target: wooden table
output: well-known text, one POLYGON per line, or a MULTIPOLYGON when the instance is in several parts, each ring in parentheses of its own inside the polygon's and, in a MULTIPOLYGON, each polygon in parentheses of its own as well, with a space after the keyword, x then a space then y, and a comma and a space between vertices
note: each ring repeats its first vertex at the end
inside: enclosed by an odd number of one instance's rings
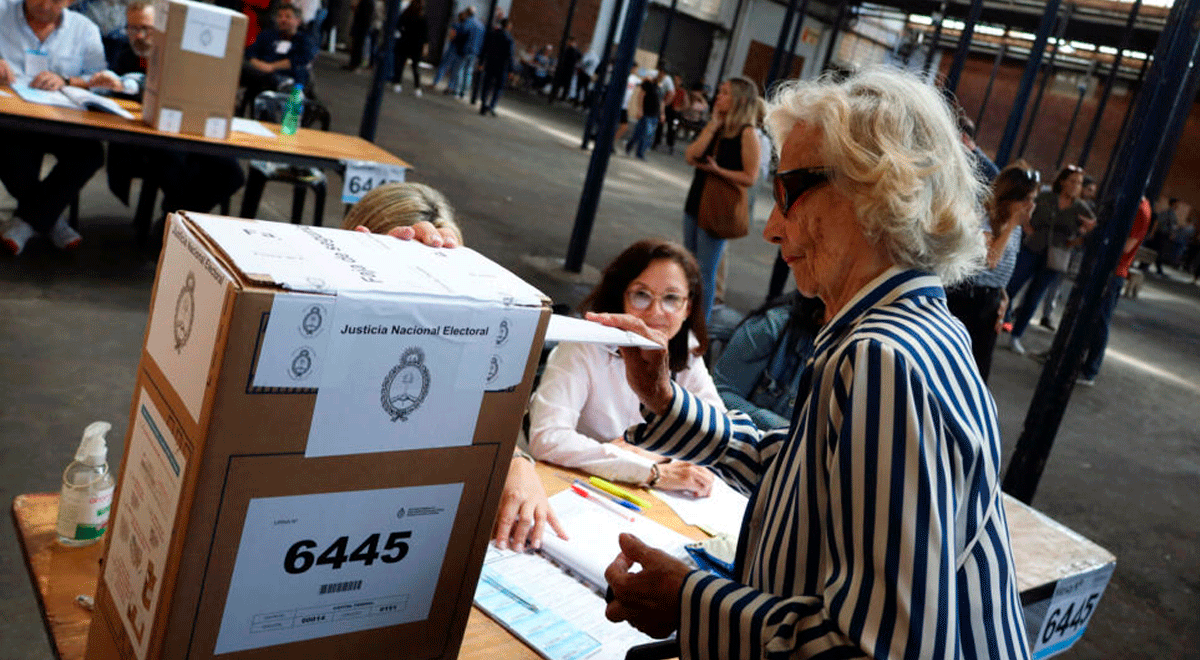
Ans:
POLYGON ((31 103, 23 100, 9 87, 0 87, 8 96, 0 95, 0 128, 9 128, 154 147, 178 149, 211 155, 280 161, 299 166, 343 170, 346 160, 368 161, 411 168, 409 164, 374 144, 356 136, 303 128, 290 136, 281 134, 279 124, 263 124, 276 136, 271 138, 232 131, 224 140, 189 134, 175 134, 162 132, 141 121, 141 104, 131 101, 117 101, 136 117, 130 120, 106 112, 88 111, 31 103))
MULTIPOLYGON (((81 660, 84 652, 92 614, 76 602, 77 596, 94 594, 98 576, 102 544, 76 549, 63 547, 56 542, 55 525, 59 496, 55 494, 18 495, 13 502, 12 513, 21 546, 54 653, 61 660, 81 660)), ((1107 551, 1035 510, 1005 495, 1004 502, 1008 519, 1019 588, 1026 605, 1027 626, 1036 628, 1041 622, 1030 620, 1029 604, 1050 597, 1056 581, 1068 575, 1081 573, 1114 561, 1114 557, 1107 551)), ((538 660, 538 655, 476 608, 472 608, 459 658, 471 660, 495 660, 499 659, 538 660)), ((705 538, 697 528, 685 525, 668 507, 647 491, 631 489, 656 503, 645 512, 647 516, 692 538, 705 538)), ((566 489, 569 482, 558 475, 577 476, 575 472, 539 463, 538 472, 548 493, 553 494, 566 489)))
MULTIPOLYGON (((55 528, 59 495, 51 493, 17 495, 13 502, 12 514, 20 544, 55 657, 61 660, 82 660, 92 613, 76 602, 79 595, 91 596, 95 593, 103 542, 82 548, 67 548, 57 543, 55 528)), ((499 658, 521 660, 539 660, 540 656, 473 606, 459 657, 471 660, 495 660, 499 658)), ((648 492, 634 490, 641 496, 654 500, 656 504, 646 511, 646 515, 693 538, 705 538, 698 529, 685 525, 669 508, 648 492)), ((578 476, 570 471, 539 464, 538 471, 549 494, 567 489, 569 482, 556 475, 578 476)))

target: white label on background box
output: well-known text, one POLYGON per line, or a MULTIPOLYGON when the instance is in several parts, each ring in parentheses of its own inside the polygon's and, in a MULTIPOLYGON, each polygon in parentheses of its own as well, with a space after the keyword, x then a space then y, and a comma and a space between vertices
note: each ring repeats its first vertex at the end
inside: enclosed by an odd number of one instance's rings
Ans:
POLYGON ((501 310, 480 310, 477 305, 451 300, 414 300, 386 294, 340 292, 338 298, 305 452, 306 457, 357 454, 467 445, 472 442, 501 310))
POLYGON ((182 118, 182 111, 165 108, 160 108, 156 129, 160 131, 177 134, 181 132, 182 118))
POLYGON ((166 421, 143 389, 139 394, 124 471, 119 506, 110 531, 109 550, 104 566, 104 578, 138 659, 146 658, 166 566, 174 521, 179 503, 186 461, 166 421))
POLYGON ((224 139, 227 134, 228 121, 223 117, 211 117, 206 120, 204 133, 206 137, 218 139, 224 139))
POLYGON ((346 169, 343 177, 344 183, 342 195, 343 203, 356 203, 369 191, 386 183, 399 182, 404 182, 406 173, 402 166, 364 161, 345 161, 346 169))
POLYGON ((274 297, 269 319, 256 365, 253 384, 257 387, 315 388, 319 387, 321 370, 325 360, 329 339, 332 331, 335 297, 318 295, 278 293, 274 297))
POLYGON ((169 8, 169 4, 167 0, 155 0, 154 5, 154 29, 160 32, 165 32, 167 25, 167 21, 169 8))
POLYGON ((1082 575, 1060 579, 1055 586, 1055 592, 1034 642, 1032 653, 1033 660, 1040 660, 1065 650, 1074 644, 1083 634, 1102 596, 1115 568, 1115 564, 1111 563, 1082 575))
POLYGON ((463 489, 463 483, 251 499, 249 503, 214 653, 219 654, 312 639, 427 619, 463 489))
POLYGON ((151 311, 150 328, 147 338, 147 351, 183 401, 193 422, 200 419, 226 290, 230 278, 202 246, 193 242, 191 234, 176 221, 167 226, 170 234, 165 251, 151 311))
POLYGON ((180 49, 222 59, 225 57, 232 16, 228 13, 213 10, 200 3, 187 3, 186 18, 180 49))

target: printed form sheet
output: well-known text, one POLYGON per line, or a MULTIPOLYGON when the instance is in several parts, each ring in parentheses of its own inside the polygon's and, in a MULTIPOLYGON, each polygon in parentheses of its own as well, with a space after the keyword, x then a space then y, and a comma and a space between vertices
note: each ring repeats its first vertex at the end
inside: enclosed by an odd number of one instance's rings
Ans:
POLYGON ((539 554, 526 554, 496 549, 490 545, 474 602, 490 616, 548 660, 574 660, 585 658, 596 660, 622 660, 630 647, 654 641, 625 622, 613 623, 605 618, 606 603, 600 595, 539 554))

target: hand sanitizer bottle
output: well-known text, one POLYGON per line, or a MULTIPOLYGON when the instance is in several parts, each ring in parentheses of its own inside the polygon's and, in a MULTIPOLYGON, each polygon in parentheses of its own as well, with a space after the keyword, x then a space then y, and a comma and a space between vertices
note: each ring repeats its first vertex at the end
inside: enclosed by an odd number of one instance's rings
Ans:
POLYGON ((110 514, 115 482, 108 468, 105 434, 111 429, 111 423, 98 421, 91 424, 86 428, 73 462, 68 465, 63 474, 63 481, 56 529, 59 541, 64 545, 74 547, 86 546, 99 540, 106 530, 110 514))

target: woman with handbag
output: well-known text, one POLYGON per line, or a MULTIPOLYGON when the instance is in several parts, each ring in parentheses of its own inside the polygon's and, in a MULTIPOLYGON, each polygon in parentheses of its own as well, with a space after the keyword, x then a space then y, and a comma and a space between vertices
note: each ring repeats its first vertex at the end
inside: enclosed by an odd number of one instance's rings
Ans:
POLYGON ((1024 354, 1025 350, 1020 340, 1047 288, 1069 268, 1071 250, 1096 223, 1092 210, 1080 199, 1084 176, 1083 169, 1075 165, 1068 165, 1057 174, 1050 191, 1039 194, 1030 224, 1032 230, 1025 238, 1012 276, 1007 287, 1008 298, 1013 301, 1023 285, 1028 281, 1028 287, 1015 311, 1009 347, 1015 353, 1024 354))
POLYGON ((759 166, 759 143, 754 129, 758 111, 758 91, 755 83, 746 78, 734 77, 722 83, 712 109, 712 118, 685 152, 686 161, 695 168, 695 175, 685 203, 683 223, 683 244, 696 256, 701 271, 704 318, 708 320, 713 304, 717 271, 727 239, 744 237, 749 231, 749 190, 757 178, 759 166))

